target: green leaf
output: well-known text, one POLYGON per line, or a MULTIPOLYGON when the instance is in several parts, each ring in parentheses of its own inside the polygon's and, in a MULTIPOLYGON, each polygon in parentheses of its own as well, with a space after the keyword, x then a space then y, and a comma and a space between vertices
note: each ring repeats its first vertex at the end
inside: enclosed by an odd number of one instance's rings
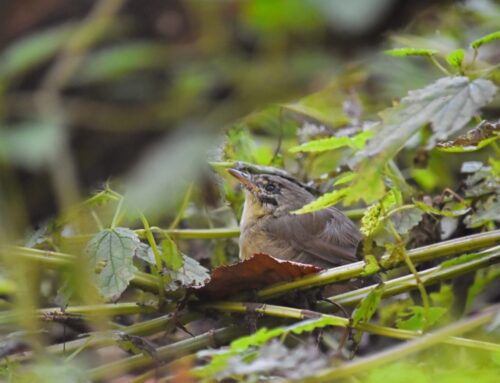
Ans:
POLYGON ((491 33, 473 41, 471 44, 472 48, 477 49, 483 45, 489 43, 498 39, 500 39, 500 31, 496 31, 496 32, 491 33))
POLYGON ((345 188, 343 189, 339 189, 332 192, 326 193, 317 199, 308 204, 307 204, 300 209, 292 212, 292 214, 303 214, 308 213, 330 207, 331 206, 339 202, 346 194, 350 188, 345 188))
POLYGON ((11 126, 0 126, 0 158, 29 169, 39 169, 54 159, 64 142, 64 132, 61 125, 54 121, 32 121, 18 124, 11 126))
POLYGON ((372 255, 366 255, 364 258, 366 264, 363 268, 363 272, 362 272, 361 276, 368 276, 376 273, 380 270, 380 266, 378 263, 377 259, 372 255))
POLYGON ((357 175, 350 186, 346 191, 343 203, 346 207, 360 200, 364 200, 368 204, 372 203, 377 200, 383 197, 386 191, 383 175, 383 168, 384 162, 377 159, 376 160, 363 162, 356 173, 357 175))
POLYGON ((10 78, 19 75, 32 69, 49 59, 61 48, 75 28, 73 23, 68 23, 36 33, 17 41, 4 50, 0 58, 0 78, 10 78))
POLYGON ((376 312, 379 305, 381 301, 382 296, 385 289, 385 285, 381 282, 375 289, 371 290, 369 294, 358 304, 354 311, 352 315, 352 326, 355 326, 362 322, 368 322, 376 312))
POLYGON ((161 246, 162 250, 161 255, 162 259, 167 267, 174 272, 179 270, 184 264, 184 260, 182 255, 179 251, 176 244, 171 238, 167 237, 161 242, 161 246))
POLYGON ((129 284, 137 270, 133 263, 133 258, 140 244, 139 238, 135 232, 126 228, 116 228, 114 229, 106 229, 96 234, 88 243, 86 249, 86 253, 90 263, 95 272, 96 284, 102 296, 109 300, 117 300, 129 284))
MULTIPOLYGON (((259 329, 258 331, 251 335, 241 337, 235 340, 230 344, 229 348, 215 354, 210 363, 204 366, 196 371, 197 376, 204 377, 214 376, 219 372, 223 370, 227 367, 231 357, 243 353, 253 347, 259 347, 265 344, 275 338, 291 332, 295 334, 301 334, 305 332, 309 332, 315 329, 330 326, 345 326, 345 322, 340 318, 325 316, 321 317, 305 320, 286 327, 277 327, 272 329, 268 329, 264 327, 259 329)), ((198 354, 199 356, 204 354, 203 352, 198 354)))
POLYGON ((332 150, 337 149, 343 147, 349 147, 357 150, 362 149, 365 145, 366 141, 372 137, 373 133, 370 131, 365 131, 359 133, 352 137, 343 136, 341 137, 335 137, 323 138, 307 142, 301 145, 290 148, 289 152, 293 153, 302 152, 320 152, 332 150))
POLYGON ((427 49, 411 48, 407 47, 405 48, 398 48, 387 50, 384 51, 384 54, 391 56, 397 57, 406 56, 420 56, 429 57, 437 53, 439 51, 432 49, 427 49))
POLYGON ((446 308, 440 307, 429 307, 427 314, 427 319, 425 316, 425 311, 424 307, 418 306, 410 306, 407 312, 401 313, 399 318, 396 321, 396 326, 400 329, 415 331, 420 331, 425 330, 435 325, 443 316, 447 312, 446 308))
POLYGON ((465 50, 463 49, 458 49, 451 52, 451 53, 447 55, 446 59, 449 64, 449 65, 458 70, 460 70, 464 59, 465 54, 465 50))
POLYGON ((337 177, 334 183, 335 186, 342 185, 350 182, 355 178, 356 174, 353 172, 346 172, 337 177))
POLYGON ((85 60, 72 80, 72 84, 81 84, 98 82, 116 80, 132 72, 158 67, 165 65, 166 52, 165 45, 146 42, 131 42, 118 46, 108 47, 98 52, 90 54, 85 60))

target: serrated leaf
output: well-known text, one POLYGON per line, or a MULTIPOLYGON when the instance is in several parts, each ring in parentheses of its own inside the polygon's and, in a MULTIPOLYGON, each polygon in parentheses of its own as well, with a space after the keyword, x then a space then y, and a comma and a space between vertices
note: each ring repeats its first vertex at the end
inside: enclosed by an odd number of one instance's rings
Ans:
POLYGON ((367 161, 363 163, 356 173, 357 175, 345 193, 343 201, 344 206, 348 206, 360 200, 364 200, 368 204, 372 203, 377 200, 383 197, 386 191, 383 175, 383 166, 386 164, 382 161, 374 160, 376 161, 367 161))
POLYGON ((400 329, 415 331, 420 331, 425 330, 435 325, 447 311, 444 307, 429 307, 427 311, 427 318, 424 307, 418 306, 410 306, 407 312, 400 314, 400 318, 396 319, 396 326, 400 329))
POLYGON ((326 193, 317 199, 310 203, 304 206, 300 209, 291 213, 295 214, 303 214, 308 213, 326 208, 331 206, 339 202, 345 196, 349 189, 350 188, 345 188, 336 190, 332 192, 326 193))
POLYGON ((380 154, 386 159, 392 158, 415 133, 426 124, 430 124, 433 132, 428 141, 428 148, 432 148, 436 141, 446 139, 464 127, 478 111, 492 100, 497 91, 497 87, 490 81, 481 78, 473 80, 457 76, 442 78, 422 89, 410 91, 406 97, 401 100, 400 104, 385 111, 382 116, 383 121, 375 135, 358 155, 358 159, 368 158, 380 154))
POLYGON ((384 54, 391 56, 397 57, 406 56, 420 56, 429 57, 437 53, 439 51, 432 49, 427 49, 411 48, 407 47, 405 48, 398 48, 387 50, 384 51, 384 54))
POLYGON ((478 39, 474 40, 471 44, 472 48, 477 49, 483 45, 489 43, 498 39, 500 39, 500 31, 496 31, 496 32, 491 33, 484 36, 478 39))
POLYGON ((129 284, 137 270, 133 263, 133 258, 140 243, 138 236, 134 231, 126 228, 116 228, 114 229, 106 229, 96 234, 87 244, 86 251, 91 266, 95 271, 96 284, 102 296, 109 300, 117 300, 129 284))
POLYGON ((171 238, 167 237, 161 243, 161 248, 162 250, 161 255, 162 259, 167 267, 171 270, 175 272, 179 270, 184 264, 184 260, 175 243, 171 238))
POLYGON ((406 234, 414 227, 419 224, 423 217, 423 213, 420 209, 416 208, 408 208, 399 210, 394 213, 389 215, 395 227, 399 234, 406 234))
POLYGON ((197 288, 205 285, 210 276, 207 269, 204 267, 197 261, 189 256, 183 255, 183 265, 176 271, 168 269, 166 273, 170 276, 171 282, 166 287, 167 289, 174 290, 181 288, 197 288))
POLYGON ((362 322, 368 322, 376 312, 379 305, 381 301, 382 296, 385 289, 385 285, 381 282, 375 289, 371 290, 369 294, 358 304, 354 311, 352 315, 352 326, 355 326, 362 322))
POLYGON ((451 53, 447 55, 446 59, 449 64, 449 65, 458 70, 462 69, 461 68, 462 63, 464 59, 465 54, 465 50, 463 49, 458 49, 451 52, 451 53))
POLYGON ((331 137, 318 139, 307 142, 301 145, 290 148, 289 152, 293 153, 302 152, 320 152, 332 150, 337 149, 343 147, 349 147, 358 150, 364 147, 367 140, 371 138, 373 134, 371 131, 365 131, 359 133, 352 137, 343 136, 341 137, 331 137))

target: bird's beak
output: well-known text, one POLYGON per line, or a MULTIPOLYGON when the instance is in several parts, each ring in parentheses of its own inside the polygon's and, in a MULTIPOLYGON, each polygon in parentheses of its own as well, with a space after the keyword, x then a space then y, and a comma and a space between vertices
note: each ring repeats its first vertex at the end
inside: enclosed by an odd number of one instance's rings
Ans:
POLYGON ((234 177, 246 188, 250 191, 253 192, 258 192, 259 190, 258 186, 253 182, 250 174, 237 170, 233 168, 226 170, 234 177))

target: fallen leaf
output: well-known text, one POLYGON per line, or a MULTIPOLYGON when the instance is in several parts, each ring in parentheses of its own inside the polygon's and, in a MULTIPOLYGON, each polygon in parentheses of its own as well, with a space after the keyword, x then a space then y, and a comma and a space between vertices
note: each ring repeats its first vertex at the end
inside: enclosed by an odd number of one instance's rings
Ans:
POLYGON ((288 261, 280 260, 266 254, 259 253, 248 259, 229 266, 222 266, 217 268, 212 271, 210 281, 200 288, 194 288, 195 294, 206 299, 221 299, 239 292, 253 290, 281 282, 285 282, 321 271, 321 268, 311 265, 288 261))

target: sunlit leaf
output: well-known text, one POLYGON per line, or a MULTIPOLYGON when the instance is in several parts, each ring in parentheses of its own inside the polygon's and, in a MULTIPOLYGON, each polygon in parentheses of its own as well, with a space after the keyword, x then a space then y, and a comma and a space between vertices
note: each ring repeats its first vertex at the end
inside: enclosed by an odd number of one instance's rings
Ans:
POLYGON ((293 214, 301 214, 308 213, 325 208, 329 207, 339 202, 346 194, 349 189, 348 187, 343 189, 339 189, 332 192, 326 193, 317 199, 310 203, 304 206, 300 209, 293 212, 293 214))
POLYGON ((477 49, 483 45, 494 41, 498 39, 500 39, 500 31, 496 31, 496 32, 491 33, 481 37, 478 39, 474 40, 471 44, 472 48, 477 49))
POLYGON ((432 49, 426 49, 412 48, 406 47, 408 48, 397 48, 384 51, 386 55, 398 57, 403 56, 421 56, 428 57, 433 55, 437 53, 439 51, 432 49))
POLYGON ((95 271, 96 284, 102 296, 109 300, 117 300, 127 287, 132 279, 137 269, 133 264, 133 258, 140 243, 138 236, 134 231, 126 228, 117 228, 115 229, 106 229, 96 234, 88 243, 86 249, 86 253, 89 259, 91 266, 95 271))
POLYGON ((465 53, 464 49, 457 49, 448 54, 446 58, 447 62, 454 68, 458 70, 460 70, 462 63, 464 59, 465 53))
POLYGON ((184 264, 184 260, 174 241, 173 242, 171 238, 167 237, 161 243, 162 252, 161 253, 162 258, 167 268, 175 272, 179 270, 184 264))
POLYGON ((352 137, 343 136, 341 137, 332 137, 319 139, 310 141, 301 145, 290 148, 289 150, 291 153, 302 152, 321 152, 325 151, 332 150, 343 147, 349 147, 358 150, 364 147, 366 141, 372 137, 373 133, 370 131, 364 131, 352 137))
POLYGON ((361 276, 368 276, 376 273, 380 270, 380 266, 378 263, 376 258, 372 255, 368 255, 364 257, 366 264, 363 268, 363 272, 362 272, 361 276))

